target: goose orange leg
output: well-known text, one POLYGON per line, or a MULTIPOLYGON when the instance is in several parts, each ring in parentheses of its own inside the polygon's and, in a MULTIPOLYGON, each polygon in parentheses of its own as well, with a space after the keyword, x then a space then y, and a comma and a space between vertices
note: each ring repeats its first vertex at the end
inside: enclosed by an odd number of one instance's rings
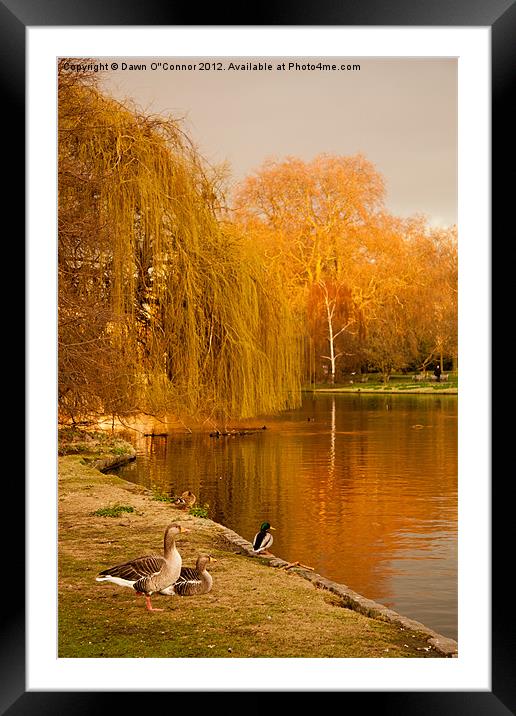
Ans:
POLYGON ((145 595, 146 605, 147 610, 150 611, 156 611, 161 612, 165 610, 161 608, 156 608, 152 607, 150 596, 151 595, 145 595))
POLYGON ((150 596, 151 595, 146 595, 145 593, 137 591, 136 594, 139 595, 145 596, 146 606, 147 610, 150 611, 157 611, 161 612, 165 610, 161 608, 156 608, 152 607, 150 596))

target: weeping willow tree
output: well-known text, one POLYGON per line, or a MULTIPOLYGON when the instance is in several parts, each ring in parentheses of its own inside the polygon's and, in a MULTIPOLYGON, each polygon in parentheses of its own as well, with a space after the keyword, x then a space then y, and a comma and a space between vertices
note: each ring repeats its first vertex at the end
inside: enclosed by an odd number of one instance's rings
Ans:
POLYGON ((216 179, 175 120, 149 116, 101 94, 94 75, 68 73, 61 62, 59 68, 59 247, 59 407, 62 418, 76 420, 101 413, 121 416, 140 411, 156 415, 170 413, 182 418, 211 417, 217 421, 272 412, 298 405, 300 392, 300 346, 282 287, 257 249, 217 214, 222 199, 216 179))

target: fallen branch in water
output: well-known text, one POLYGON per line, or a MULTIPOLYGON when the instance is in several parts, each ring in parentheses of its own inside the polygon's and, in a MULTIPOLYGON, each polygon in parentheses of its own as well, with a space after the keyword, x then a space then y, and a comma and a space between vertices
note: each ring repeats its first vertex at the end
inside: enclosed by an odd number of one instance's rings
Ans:
POLYGON ((253 434, 268 429, 264 426, 260 428, 250 428, 234 429, 222 432, 218 430, 210 433, 210 437, 220 437, 243 436, 253 434))
POLYGON ((314 568, 310 566, 305 565, 297 561, 295 562, 289 563, 289 564, 281 568, 286 570, 291 568, 292 567, 296 566, 307 569, 313 571, 314 571, 314 568))

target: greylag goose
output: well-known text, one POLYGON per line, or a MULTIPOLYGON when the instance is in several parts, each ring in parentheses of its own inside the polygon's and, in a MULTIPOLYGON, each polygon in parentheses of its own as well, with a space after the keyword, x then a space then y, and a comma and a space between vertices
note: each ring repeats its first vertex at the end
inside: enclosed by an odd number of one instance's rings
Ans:
POLYGON ((271 526, 269 522, 263 522, 260 527, 260 531, 255 535, 253 542, 253 551, 258 554, 269 554, 268 549, 272 546, 273 540, 273 536, 269 532, 269 530, 274 530, 275 528, 271 526))
POLYGON ((107 581, 122 586, 133 588, 137 593, 145 596, 147 611, 162 611, 164 610, 152 607, 150 595, 175 582, 179 577, 181 570, 182 560, 175 544, 175 539, 178 534, 190 531, 175 522, 167 526, 164 536, 164 552, 163 556, 153 554, 137 558, 127 562, 113 566, 99 573, 95 580, 102 582, 107 581))
POLYGON ((174 594, 182 596, 189 596, 208 593, 211 589, 213 584, 213 579, 206 569, 207 565, 211 562, 218 561, 210 555, 202 555, 198 557, 195 568, 187 567, 182 567, 179 577, 175 583, 164 589, 160 590, 160 593, 169 595, 174 594))

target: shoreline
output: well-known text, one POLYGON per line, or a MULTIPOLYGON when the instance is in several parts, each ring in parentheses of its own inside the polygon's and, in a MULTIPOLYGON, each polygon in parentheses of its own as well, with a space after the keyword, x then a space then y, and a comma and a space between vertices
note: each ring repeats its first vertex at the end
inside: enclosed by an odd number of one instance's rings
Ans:
POLYGON ((302 393, 311 393, 315 394, 324 393, 337 393, 374 394, 378 395, 393 394, 399 395, 406 394, 413 395, 417 394, 424 395, 458 395, 458 388, 434 388, 430 387, 420 388, 401 388, 391 387, 365 388, 354 386, 352 387, 343 387, 321 388, 314 389, 308 388, 302 389, 302 393))
MULTIPOLYGON (((247 609, 241 610, 239 600, 250 588, 245 583, 251 578, 251 592, 265 590, 252 606, 251 612, 261 613, 263 603, 272 614, 265 617, 285 622, 282 628, 297 638, 300 627, 294 604, 300 599, 318 631, 328 622, 332 623, 331 633, 338 654, 326 654, 326 643, 311 646, 308 654, 291 653, 295 646, 276 638, 274 656, 328 656, 425 657, 456 658, 458 649, 456 641, 355 592, 345 585, 333 582, 321 575, 297 566, 284 569, 290 564, 275 556, 252 555, 252 545, 232 530, 207 518, 194 517, 154 498, 151 491, 117 477, 98 471, 113 466, 106 463, 115 460, 119 464, 135 459, 132 445, 126 455, 104 455, 86 464, 80 455, 59 457, 59 573, 61 586, 59 603, 60 655, 89 656, 89 648, 76 648, 72 643, 78 639, 72 613, 68 613, 67 602, 91 590, 91 596, 87 601, 112 599, 116 603, 123 602, 140 621, 146 615, 129 590, 110 585, 106 590, 82 581, 77 595, 64 565, 73 562, 89 560, 84 540, 88 539, 106 552, 105 545, 117 545, 116 553, 132 554, 143 536, 153 536, 153 542, 160 544, 162 526, 172 519, 191 522, 194 534, 188 542, 195 542, 196 551, 212 550, 225 570, 219 565, 213 573, 215 586, 210 594, 191 599, 173 598, 173 611, 186 606, 191 617, 194 604, 200 622, 207 618, 207 609, 219 603, 217 586, 224 590, 224 583, 237 582, 224 607, 236 611, 244 624, 250 617, 247 609), (134 514, 124 514, 122 522, 106 517, 94 517, 91 508, 115 500, 135 503, 134 514), (274 597, 286 590, 279 609, 274 597), (100 539, 107 528, 114 539, 100 539), (61 606, 68 616, 62 619, 61 606), (314 589, 319 601, 314 600, 314 589)), ((257 636, 251 624, 242 627, 246 633, 239 648, 247 656, 261 656, 254 653, 257 636)), ((185 656, 221 656, 219 652, 205 654, 201 643, 196 643, 185 656)), ((96 652, 92 656, 133 656, 134 640, 128 639, 128 654, 96 652)), ((98 568, 110 563, 114 556, 97 554, 98 568)), ((123 643, 124 619, 120 613, 120 639, 123 643)), ((266 620, 262 626, 264 635, 271 629, 266 620)), ((185 554, 186 564, 193 559, 193 555, 185 554)), ((230 651, 222 656, 241 655, 230 651)))
MULTIPOLYGON (((290 567, 290 571, 313 583, 316 587, 327 590, 342 597, 348 608, 372 618, 386 620, 407 630, 427 634, 429 643, 444 656, 454 658, 458 656, 458 644, 456 640, 438 633, 434 630, 418 621, 400 614, 380 603, 370 599, 350 589, 347 585, 335 582, 315 572, 299 567, 290 567)), ((252 550, 252 544, 230 529, 220 525, 224 531, 226 539, 250 557, 255 557, 252 550)), ((291 563, 271 554, 271 556, 261 558, 268 561, 270 567, 279 568, 284 568, 291 563)))

